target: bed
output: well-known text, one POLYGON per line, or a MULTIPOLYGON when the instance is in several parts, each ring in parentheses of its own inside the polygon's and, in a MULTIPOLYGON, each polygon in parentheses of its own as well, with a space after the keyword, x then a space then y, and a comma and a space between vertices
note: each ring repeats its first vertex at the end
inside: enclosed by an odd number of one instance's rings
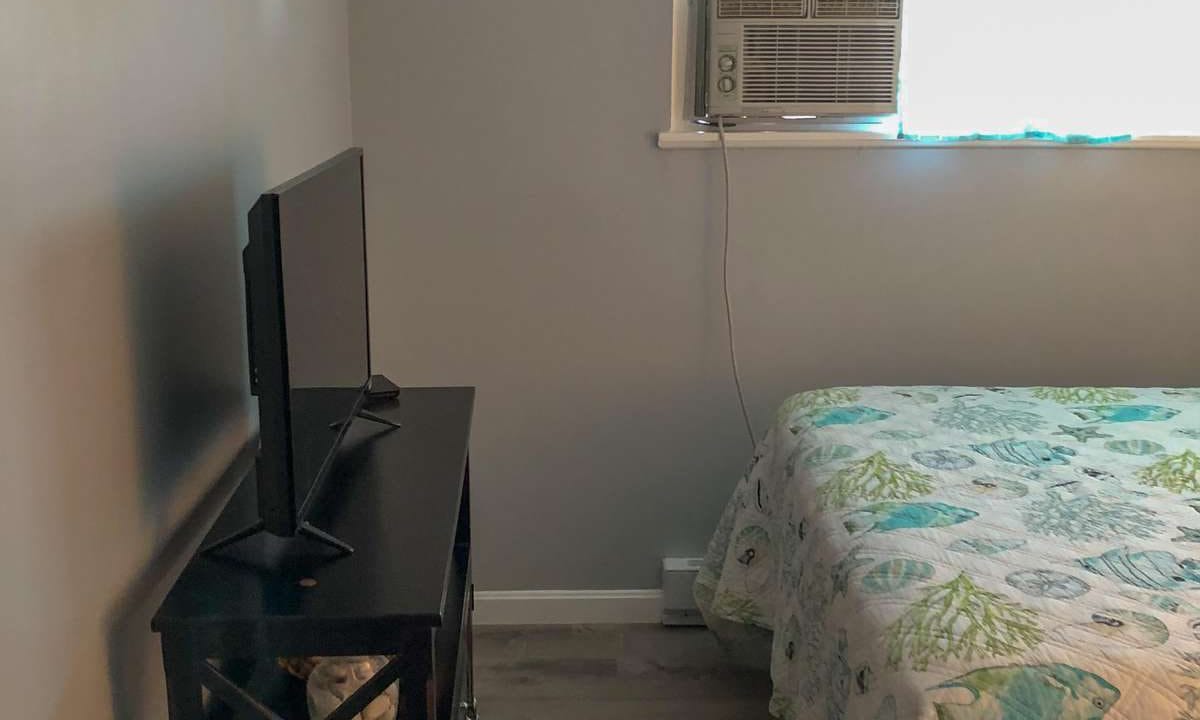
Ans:
POLYGON ((789 720, 1088 720, 1200 720, 1200 389, 836 387, 802 393, 785 402, 725 509, 696 582, 696 598, 711 627, 728 635, 735 628, 771 634, 772 715, 789 720))

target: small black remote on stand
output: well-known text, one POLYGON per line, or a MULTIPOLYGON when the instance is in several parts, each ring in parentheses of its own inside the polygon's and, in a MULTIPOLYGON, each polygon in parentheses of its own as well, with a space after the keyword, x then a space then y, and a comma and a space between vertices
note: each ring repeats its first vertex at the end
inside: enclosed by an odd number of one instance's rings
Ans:
POLYGON ((383 375, 372 375, 367 388, 366 397, 368 401, 373 402, 388 400, 393 400, 399 396, 400 388, 383 375))

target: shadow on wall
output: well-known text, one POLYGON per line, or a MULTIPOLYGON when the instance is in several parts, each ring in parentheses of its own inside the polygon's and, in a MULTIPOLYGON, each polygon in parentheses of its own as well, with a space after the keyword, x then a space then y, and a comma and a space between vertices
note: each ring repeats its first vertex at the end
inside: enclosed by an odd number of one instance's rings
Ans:
POLYGON ((155 580, 173 577, 175 556, 201 533, 197 521, 189 522, 164 546, 165 536, 207 490, 247 437, 245 350, 240 253, 245 231, 234 188, 261 185, 259 165, 253 157, 235 167, 227 150, 214 161, 194 148, 164 164, 150 152, 140 153, 154 171, 117 179, 119 203, 56 221, 40 231, 27 267, 14 288, 22 304, 18 366, 26 376, 12 402, 26 415, 14 438, 39 481, 19 484, 12 499, 21 510, 12 527, 24 540, 13 548, 12 570, 32 581, 10 594, 12 613, 30 620, 14 624, 14 647, 28 647, 27 677, 55 678, 39 704, 51 707, 49 717, 75 717, 81 705, 111 702, 115 718, 158 717, 134 706, 162 701, 162 681, 157 643, 140 608, 156 605, 161 595, 155 580))
POLYGON ((260 150, 244 142, 236 153, 232 147, 213 158, 196 152, 179 153, 167 148, 142 148, 124 164, 130 169, 120 201, 123 242, 121 253, 126 281, 137 445, 139 522, 154 554, 119 595, 107 616, 106 654, 114 718, 157 717, 163 694, 160 643, 149 627, 153 612, 252 459, 245 447, 215 486, 213 462, 227 462, 229 449, 230 425, 243 433, 233 441, 244 443, 247 411, 246 355, 241 250, 246 240, 246 190, 258 191, 264 182, 260 150), (206 487, 210 489, 181 520, 180 516, 206 487), (189 179, 178 180, 181 169, 189 179))
POLYGON ((38 357, 45 363, 43 425, 69 433, 49 462, 59 491, 44 491, 40 504, 51 513, 46 527, 69 528, 49 536, 51 562, 41 571, 59 598, 44 598, 60 617, 89 617, 97 595, 114 600, 98 629, 81 624, 73 631, 78 645, 61 668, 63 703, 74 693, 75 709, 59 706, 54 717, 77 713, 76 701, 95 701, 97 664, 106 664, 113 715, 120 719, 162 715, 161 647, 150 631, 150 615, 246 465, 245 452, 217 485, 211 484, 240 444, 245 444, 247 420, 245 341, 240 252, 245 243, 245 189, 263 185, 258 151, 205 153, 194 145, 187 149, 141 146, 121 160, 115 212, 82 220, 54 234, 28 280, 38 357))
POLYGON ((107 618, 107 652, 113 714, 117 719, 165 716, 161 710, 156 716, 142 707, 148 697, 155 697, 161 693, 161 646, 158 636, 150 633, 150 622, 159 604, 240 481, 253 468, 254 448, 246 445, 211 489, 170 535, 116 603, 107 618), (153 683, 160 687, 152 691, 153 683))
MULTIPOLYGON (((237 205, 233 160, 228 158, 200 173, 199 182, 180 183, 170 181, 171 154, 161 153, 153 160, 163 165, 163 175, 145 174, 126 184, 122 205, 125 229, 123 253, 127 282, 137 400, 141 505, 146 524, 153 527, 157 537, 175 486, 231 417, 244 412, 247 389, 244 331, 244 303, 240 251, 245 242, 244 224, 234 220, 245 214, 237 205)), ((192 157, 180 160, 179 167, 194 165, 203 158, 192 157)))

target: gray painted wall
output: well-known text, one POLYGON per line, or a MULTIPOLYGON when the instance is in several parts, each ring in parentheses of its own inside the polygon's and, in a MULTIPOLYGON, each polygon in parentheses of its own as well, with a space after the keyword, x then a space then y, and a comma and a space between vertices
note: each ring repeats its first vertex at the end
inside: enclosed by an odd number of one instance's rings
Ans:
POLYGON ((346 0, 113 0, 20 1, 6 4, 0 28, 0 238, 0 396, 5 400, 0 419, 0 565, 4 574, 0 605, 0 636, 4 641, 2 716, 16 718, 166 718, 165 693, 157 637, 149 633, 149 617, 218 502, 192 512, 250 434, 240 252, 246 241, 245 214, 259 192, 351 145, 346 0))
MULTIPOLYGON (((720 287, 720 170, 718 153, 657 151, 653 134, 668 125, 671 1, 611 0, 604 2, 442 0, 355 0, 350 11, 355 140, 366 147, 375 366, 403 383, 479 385, 473 461, 480 588, 501 589, 656 587, 659 556, 700 553, 748 454, 727 367, 720 287)), ((1198 299, 1200 153, 1169 151, 926 149, 735 150, 733 285, 749 404, 761 431, 783 397, 801 389, 838 384, 1200 384, 1200 337, 1191 324, 1198 299)))

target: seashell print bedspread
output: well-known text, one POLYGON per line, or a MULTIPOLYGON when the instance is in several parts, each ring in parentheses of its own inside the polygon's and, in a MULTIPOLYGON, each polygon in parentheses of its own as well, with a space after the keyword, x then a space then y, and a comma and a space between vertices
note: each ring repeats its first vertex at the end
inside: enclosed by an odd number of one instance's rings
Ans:
POLYGON ((705 616, 773 630, 771 713, 789 720, 1200 720, 1200 389, 898 387, 817 389, 786 401, 726 507, 695 586, 705 616))

